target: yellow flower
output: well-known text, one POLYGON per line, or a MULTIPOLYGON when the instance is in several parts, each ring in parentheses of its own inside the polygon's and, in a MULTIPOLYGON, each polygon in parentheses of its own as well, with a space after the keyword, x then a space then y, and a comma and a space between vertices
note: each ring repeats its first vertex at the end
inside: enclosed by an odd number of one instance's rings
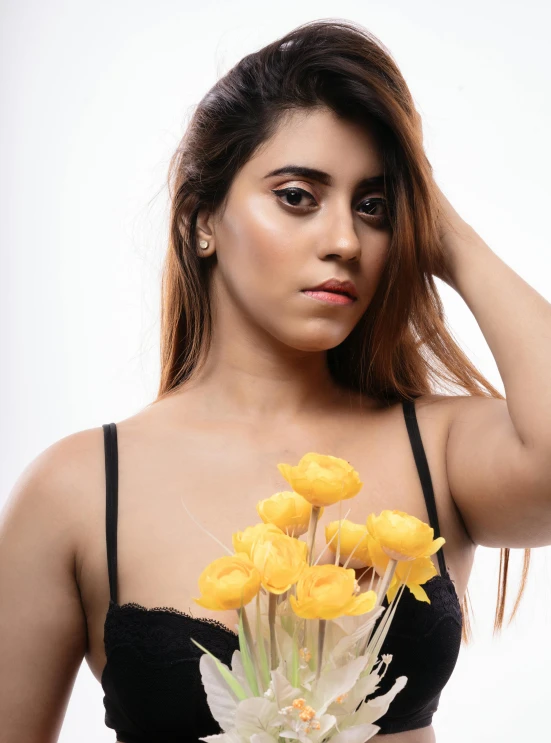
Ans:
POLYGON ((387 566, 390 559, 388 555, 383 550, 378 541, 372 537, 368 531, 367 537, 367 541, 369 553, 371 560, 371 564, 374 568, 376 573, 380 576, 384 575, 387 566))
POLYGON ((366 522, 368 531, 379 543, 384 553, 392 559, 400 561, 408 561, 416 558, 429 556, 437 552, 446 540, 441 537, 433 540, 434 530, 426 523, 400 510, 384 510, 378 517, 373 514, 369 515, 366 522))
POLYGON ((357 594, 355 573, 353 569, 329 564, 307 566, 302 573, 296 585, 296 597, 291 594, 289 598, 293 611, 300 617, 310 619, 332 619, 344 615, 360 615, 370 611, 375 607, 377 596, 373 590, 357 594))
POLYGON ((277 465, 280 472, 296 492, 302 496, 314 506, 320 507, 334 504, 342 500, 354 497, 359 491, 363 484, 359 479, 358 472, 345 460, 329 455, 324 455, 311 452, 304 455, 296 466, 282 463, 277 465))
POLYGON ((260 589, 260 573, 245 553, 240 553, 233 555, 228 555, 214 560, 203 570, 198 580, 201 596, 192 598, 199 605, 212 610, 221 610, 236 609, 250 602, 256 595, 260 589))
POLYGON ((336 555, 338 537, 337 533, 340 524, 340 554, 344 563, 353 551, 354 553, 348 565, 353 568, 360 568, 372 565, 368 545, 368 538, 369 534, 365 525, 361 524, 357 524, 344 518, 342 521, 337 520, 329 523, 325 528, 325 538, 330 550, 336 555))
POLYGON ((272 524, 259 523, 248 527, 243 532, 239 531, 232 534, 232 543, 236 553, 241 552, 245 552, 250 558, 252 548, 255 542, 262 537, 269 533, 276 534, 284 534, 276 525, 272 524))
POLYGON ((401 584, 405 583, 417 600, 431 603, 424 589, 420 586, 438 573, 430 557, 421 557, 412 561, 406 562, 398 562, 396 568, 394 576, 386 595, 390 603, 398 591, 401 584))
MULTIPOLYGON (((312 510, 312 505, 300 495, 293 491, 285 491, 276 493, 269 498, 259 501, 256 508, 263 522, 274 524, 285 533, 291 536, 298 537, 307 531, 312 510)), ((325 509, 320 509, 320 517, 325 509)))
MULTIPOLYGON (((431 603, 426 593, 420 586, 438 573, 429 555, 406 561, 398 561, 386 595, 390 604, 403 582, 418 600, 431 603)), ((390 559, 377 540, 368 534, 368 546, 373 565, 378 575, 383 576, 390 559)))
POLYGON ((303 570, 307 565, 307 543, 286 535, 281 532, 279 534, 266 532, 264 536, 255 541, 251 553, 251 559, 261 575, 261 583, 266 590, 274 594, 281 594, 288 590, 298 579, 303 570))

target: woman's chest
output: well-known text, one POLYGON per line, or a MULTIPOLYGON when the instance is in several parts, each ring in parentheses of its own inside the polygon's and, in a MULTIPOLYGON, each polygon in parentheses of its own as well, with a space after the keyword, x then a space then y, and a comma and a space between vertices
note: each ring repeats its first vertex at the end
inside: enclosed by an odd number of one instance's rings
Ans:
MULTIPOLYGON (((368 514, 388 508, 403 510, 429 523, 428 514, 419 477, 405 428, 394 427, 394 434, 379 424, 377 437, 365 431, 355 437, 345 430, 307 437, 290 430, 288 437, 258 432, 256 437, 222 436, 198 436, 181 440, 181 447, 153 445, 143 449, 119 428, 119 485, 117 539, 117 603, 135 602, 147 607, 169 606, 198 617, 213 618, 234 629, 237 613, 208 611, 193 601, 199 595, 197 581, 202 570, 213 560, 232 550, 232 534, 261 521, 256 508, 259 501, 290 487, 278 470, 277 463, 296 464, 302 455, 310 451, 343 457, 358 471, 363 485, 357 496, 325 510, 318 523, 314 548, 322 563, 335 561, 333 553, 326 549, 325 526, 342 517, 363 524, 368 514)), ((99 680, 105 661, 103 634, 109 591, 106 560, 105 507, 98 506, 90 525, 80 582, 89 625, 89 665, 99 680)), ((425 425, 425 444, 437 505, 440 528, 447 541, 444 549, 449 570, 459 593, 463 590, 462 577, 469 569, 465 538, 447 489, 442 430, 425 425)), ((362 579, 362 587, 368 587, 369 573, 362 579)))

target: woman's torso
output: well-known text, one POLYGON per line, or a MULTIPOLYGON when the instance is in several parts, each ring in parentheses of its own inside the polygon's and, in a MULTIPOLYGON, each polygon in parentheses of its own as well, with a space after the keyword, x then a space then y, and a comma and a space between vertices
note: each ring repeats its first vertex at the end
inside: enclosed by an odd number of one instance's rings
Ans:
MULTIPOLYGON (((226 552, 191 520, 181 503, 182 499, 199 523, 231 549, 231 533, 259 521, 255 506, 258 501, 288 487, 276 467, 279 462, 296 463, 307 450, 344 457, 357 469, 364 484, 358 496, 343 503, 342 516, 359 523, 371 512, 377 513, 386 508, 403 510, 428 523, 429 519, 400 403, 387 408, 332 412, 300 423, 253 425, 246 422, 199 419, 192 414, 193 406, 182 394, 152 406, 117 424, 119 485, 118 494, 118 603, 135 602, 146 607, 172 607, 195 616, 215 619, 235 630, 236 612, 212 612, 197 605, 191 597, 198 596, 197 578, 206 565, 226 552)), ((88 626, 87 663, 99 682, 105 665, 104 628, 109 599, 105 535, 105 481, 102 428, 86 431, 91 449, 97 448, 97 465, 88 485, 88 517, 76 561, 77 576, 88 626)), ((445 448, 452 400, 428 397, 416 399, 415 409, 432 480, 441 534, 445 535, 444 557, 460 601, 464 596, 475 552, 447 486, 445 448)), ((433 726, 385 736, 388 743, 431 743, 434 739, 433 726)), ((317 527, 316 555, 325 547, 324 526, 339 517, 339 506, 327 508, 317 527)), ((332 561, 328 550, 319 562, 332 561)), ((369 583, 369 571, 360 583, 369 583)), ((432 559, 440 574, 436 554, 432 559)))

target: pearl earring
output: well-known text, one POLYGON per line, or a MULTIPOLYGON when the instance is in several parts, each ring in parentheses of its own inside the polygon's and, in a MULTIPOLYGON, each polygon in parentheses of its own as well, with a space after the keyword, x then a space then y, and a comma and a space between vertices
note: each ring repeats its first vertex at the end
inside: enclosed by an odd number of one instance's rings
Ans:
POLYGON ((202 239, 199 243, 201 249, 207 249, 209 244, 207 240, 202 239))

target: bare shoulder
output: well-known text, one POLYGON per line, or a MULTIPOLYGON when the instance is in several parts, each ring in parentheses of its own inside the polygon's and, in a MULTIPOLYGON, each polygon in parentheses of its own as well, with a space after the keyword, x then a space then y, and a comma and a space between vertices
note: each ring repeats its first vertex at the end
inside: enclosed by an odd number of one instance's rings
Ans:
POLYGON ((6 504, 8 509, 13 506, 15 501, 25 500, 28 507, 41 508, 55 506, 55 512, 58 518, 70 520, 78 514, 90 483, 98 473, 98 453, 103 445, 103 436, 101 426, 72 433, 50 444, 27 464, 19 476, 6 504))
POLYGON ((22 471, 9 497, 6 509, 16 508, 29 515, 29 527, 42 532, 45 523, 51 523, 59 532, 65 546, 67 557, 73 562, 77 579, 82 553, 82 546, 91 510, 97 507, 97 497, 104 489, 103 431, 101 426, 70 433, 54 442, 38 454, 22 471))
POLYGON ((422 433, 433 435, 444 445, 448 436, 450 426, 457 409, 458 401, 462 399, 458 396, 454 396, 430 393, 421 395, 415 399, 414 403, 415 407, 415 415, 422 433))
POLYGON ((454 423, 466 416, 472 418, 476 416, 495 415, 502 416, 507 413, 506 401, 485 396, 466 395, 447 395, 431 393, 422 395, 415 399, 415 406, 416 416, 419 421, 424 420, 429 426, 431 422, 442 426, 447 438, 454 423))
POLYGON ((2 510, 0 521, 0 624, 0 653, 5 671, 0 671, 0 719, 7 721, 2 730, 9 740, 56 741, 75 678, 87 646, 87 626, 76 575, 75 561, 85 528, 90 484, 98 475, 97 453, 101 444, 101 429, 92 429, 69 435, 53 443, 41 452, 26 466, 17 479, 2 510))
POLYGON ((478 411, 482 414, 489 411, 499 414, 497 411, 507 412, 507 404, 505 399, 497 398, 484 395, 468 395, 470 394, 452 395, 434 394, 430 393, 416 398, 415 403, 417 412, 425 408, 433 408, 439 411, 439 415, 450 416, 450 423, 456 417, 472 411, 478 411))
POLYGON ((416 413, 428 410, 437 410, 439 415, 446 415, 451 413, 456 405, 461 404, 461 400, 472 399, 466 396, 454 395, 447 395, 431 393, 418 396, 415 400, 416 413))

